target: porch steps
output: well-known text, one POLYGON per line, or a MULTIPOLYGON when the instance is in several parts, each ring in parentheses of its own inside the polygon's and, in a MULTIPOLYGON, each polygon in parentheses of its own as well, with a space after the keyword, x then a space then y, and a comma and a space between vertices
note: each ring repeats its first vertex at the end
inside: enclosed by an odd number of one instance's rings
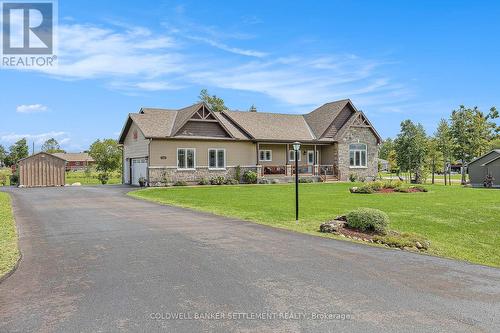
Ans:
POLYGON ((326 183, 331 182, 335 182, 339 181, 338 177, 336 176, 322 176, 322 181, 326 183))

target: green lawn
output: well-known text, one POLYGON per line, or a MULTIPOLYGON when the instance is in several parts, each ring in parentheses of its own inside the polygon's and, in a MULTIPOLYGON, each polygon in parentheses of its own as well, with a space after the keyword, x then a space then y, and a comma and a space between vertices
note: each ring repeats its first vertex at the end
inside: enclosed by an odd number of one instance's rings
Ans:
MULTIPOLYGON (((78 182, 84 185, 97 185, 102 184, 97 177, 99 173, 94 171, 90 173, 90 176, 83 171, 67 171, 66 174, 66 183, 71 185, 72 184, 78 182)), ((117 172, 113 172, 109 179, 108 184, 121 184, 122 182, 121 175, 117 172)))
POLYGON ((353 183, 319 184, 300 184, 300 221, 297 225, 294 220, 294 186, 290 184, 274 185, 208 186, 200 187, 151 188, 130 193, 134 197, 206 211, 221 215, 239 218, 277 227, 318 235, 319 224, 354 208, 363 207, 377 208, 387 213, 391 218, 390 228, 397 231, 418 233, 431 241, 430 253, 493 266, 500 266, 500 190, 464 188, 459 186, 444 187, 439 185, 428 186, 430 191, 426 193, 352 194, 347 190, 353 183))
POLYGON ((2 276, 11 270, 19 259, 19 253, 17 241, 17 235, 13 216, 10 198, 7 193, 0 192, 0 277, 2 276))

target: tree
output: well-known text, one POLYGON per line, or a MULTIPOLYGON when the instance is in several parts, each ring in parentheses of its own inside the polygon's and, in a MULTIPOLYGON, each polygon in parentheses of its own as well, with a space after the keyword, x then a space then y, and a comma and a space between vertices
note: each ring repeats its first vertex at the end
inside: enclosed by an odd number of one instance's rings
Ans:
MULTIPOLYGON (((498 113, 495 107, 492 107, 488 115, 484 115, 477 107, 469 108, 461 105, 458 110, 453 110, 450 119, 450 127, 454 150, 454 157, 461 160, 463 167, 474 158, 484 154, 488 148, 488 142, 492 139, 499 129, 492 120, 498 117, 498 113)), ((462 184, 465 184, 465 168, 462 168, 462 184)))
POLYGON ((438 148, 438 142, 437 138, 429 138, 427 141, 427 154, 425 163, 426 165, 426 170, 430 171, 432 175, 432 184, 435 184, 435 174, 437 170, 443 167, 444 163, 443 154, 438 148))
POLYGON ((500 137, 496 137, 489 142, 488 147, 488 151, 495 149, 500 149, 500 137))
POLYGON ((434 135, 436 142, 437 149, 438 149, 442 156, 442 165, 445 185, 447 184, 446 169, 446 164, 452 160, 453 154, 453 144, 451 130, 448 123, 445 119, 441 119, 439 123, 438 127, 434 135))
POLYGON ((395 146, 394 147, 394 142, 391 138, 387 138, 387 139, 383 141, 380 147, 379 152, 379 158, 383 159, 388 160, 390 151, 394 150, 395 146))
POLYGON ((10 146, 9 150, 10 152, 8 156, 7 156, 5 160, 5 164, 8 166, 16 165, 20 159, 21 159, 25 158, 29 156, 29 149, 27 144, 27 140, 24 138, 19 140, 11 146, 10 146))
POLYGON ((5 160, 7 156, 7 152, 3 146, 1 144, 0 147, 0 167, 4 166, 5 164, 5 160))
POLYGON ((211 95, 209 94, 207 89, 202 89, 200 92, 199 99, 200 101, 205 103, 209 106, 212 111, 216 112, 220 112, 229 109, 225 106, 224 99, 220 98, 215 95, 211 95))
POLYGON ((50 138, 43 144, 41 150, 44 152, 51 153, 49 154, 58 153, 64 153, 65 151, 61 149, 59 144, 56 139, 52 138, 50 138))
POLYGON ((387 158, 389 166, 389 170, 391 173, 396 172, 398 175, 399 173, 399 168, 397 164, 397 154, 395 150, 394 149, 390 151, 387 158))
POLYGON ((401 123, 401 128, 400 132, 395 140, 396 153, 397 157, 397 162, 401 170, 410 173, 410 180, 412 172, 415 176, 415 182, 419 184, 422 180, 422 176, 425 158, 427 153, 427 137, 424 128, 420 123, 415 125, 411 120, 406 120, 401 123))
POLYGON ((121 165, 121 150, 116 140, 112 139, 103 139, 102 141, 98 139, 90 146, 89 154, 95 161, 96 165, 96 169, 101 172, 100 178, 104 179, 109 178, 109 173, 115 171, 119 169, 121 165))

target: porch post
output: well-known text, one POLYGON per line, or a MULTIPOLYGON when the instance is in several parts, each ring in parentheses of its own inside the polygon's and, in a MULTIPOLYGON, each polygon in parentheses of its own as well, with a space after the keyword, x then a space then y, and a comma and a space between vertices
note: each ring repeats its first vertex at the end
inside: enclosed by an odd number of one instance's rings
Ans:
POLYGON ((259 158, 260 144, 261 143, 257 142, 256 147, 256 169, 257 177, 261 177, 262 175, 262 168, 260 164, 259 163, 259 158))
POLYGON ((318 161, 317 150, 317 146, 315 143, 314 148, 314 160, 313 171, 313 175, 318 175, 319 168, 318 167, 318 161))
POLYGON ((290 176, 292 173, 292 168, 290 164, 289 163, 289 144, 286 144, 285 160, 286 162, 286 176, 290 176))

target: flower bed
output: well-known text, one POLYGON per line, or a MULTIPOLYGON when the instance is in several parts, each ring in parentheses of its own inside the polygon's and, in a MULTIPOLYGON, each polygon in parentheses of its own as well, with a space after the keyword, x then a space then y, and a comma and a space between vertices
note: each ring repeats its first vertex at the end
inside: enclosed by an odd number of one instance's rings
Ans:
POLYGON ((377 227, 377 224, 385 225, 389 222, 386 214, 377 210, 365 208, 361 208, 354 211, 350 212, 345 216, 338 216, 333 220, 320 225, 320 232, 331 233, 354 240, 381 244, 390 247, 398 248, 406 250, 412 250, 427 251, 431 243, 422 236, 414 233, 402 233, 391 230, 388 230, 384 227, 377 227), (365 221, 365 226, 359 223, 359 216, 365 221))
POLYGON ((397 192, 404 193, 427 192, 427 188, 421 185, 411 185, 405 184, 400 181, 394 181, 396 182, 389 181, 385 182, 377 181, 366 183, 361 186, 357 187, 352 187, 349 189, 351 193, 363 194, 382 193, 392 193, 397 192))

